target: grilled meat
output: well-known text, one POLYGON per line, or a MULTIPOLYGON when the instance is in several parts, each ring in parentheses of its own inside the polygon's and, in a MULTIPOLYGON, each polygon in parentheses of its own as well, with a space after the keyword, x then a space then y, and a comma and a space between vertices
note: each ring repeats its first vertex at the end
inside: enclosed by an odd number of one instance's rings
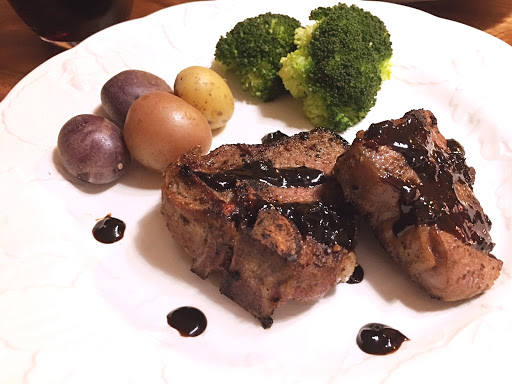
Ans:
POLYGON ((491 254, 494 245, 490 236, 491 223, 473 192, 475 170, 466 165, 464 150, 456 140, 446 140, 438 130, 436 118, 429 110, 414 110, 405 114, 401 119, 386 121, 371 125, 367 131, 360 131, 349 149, 339 157, 335 167, 334 174, 341 185, 347 200, 353 204, 360 213, 367 216, 376 236, 386 250, 431 296, 447 301, 454 301, 472 297, 490 288, 498 277, 503 263, 491 254))
POLYGON ((276 133, 265 137, 262 144, 240 144, 224 145, 203 156, 198 150, 189 152, 168 167, 162 187, 162 212, 166 219, 168 228, 174 238, 192 257, 192 271, 202 278, 207 278, 213 271, 222 274, 220 291, 256 317, 265 328, 271 327, 273 311, 289 300, 308 301, 319 299, 337 284, 348 280, 355 267, 355 219, 352 209, 345 202, 338 183, 331 175, 337 157, 346 150, 346 142, 339 136, 322 128, 289 136, 276 133))

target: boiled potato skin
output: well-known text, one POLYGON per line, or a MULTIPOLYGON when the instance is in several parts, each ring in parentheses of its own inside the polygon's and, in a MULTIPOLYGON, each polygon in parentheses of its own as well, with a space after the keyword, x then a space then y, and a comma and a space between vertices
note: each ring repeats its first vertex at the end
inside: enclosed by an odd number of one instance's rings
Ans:
POLYGON ((211 147, 212 139, 211 129, 205 117, 196 109, 180 98, 172 94, 163 92, 152 92, 142 96, 134 102, 128 112, 123 132, 126 144, 133 158, 146 167, 159 172, 164 172, 170 162, 174 161, 180 156, 191 149, 200 146, 203 153, 207 153, 211 147))
POLYGON ((59 156, 62 164, 69 173, 82 180, 94 184, 106 184, 116 180, 125 173, 127 168, 131 161, 131 157, 123 139, 122 131, 115 124, 103 117, 90 114, 82 114, 69 119, 62 127, 59 133, 57 145, 59 156))
POLYGON ((161 78, 151 73, 141 70, 129 69, 118 73, 106 82, 101 89, 100 96, 103 107, 111 119, 121 128, 123 128, 127 113, 132 103, 142 95, 152 92, 159 91, 172 93, 172 88, 161 78))
POLYGON ((214 71, 208 68, 199 66, 192 66, 182 70, 176 77, 174 85, 174 93, 200 111, 206 118, 212 129, 217 129, 226 125, 233 115, 234 111, 234 99, 230 89, 224 79, 214 71))

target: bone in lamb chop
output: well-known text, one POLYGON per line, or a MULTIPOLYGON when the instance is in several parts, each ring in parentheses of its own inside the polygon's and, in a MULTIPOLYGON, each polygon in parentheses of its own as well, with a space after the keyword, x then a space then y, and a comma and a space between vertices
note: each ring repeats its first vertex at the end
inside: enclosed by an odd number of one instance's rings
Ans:
POLYGON ((492 287, 500 272, 503 263, 491 254, 494 245, 490 236, 491 222, 483 210, 473 191, 475 171, 466 165, 464 149, 456 140, 446 140, 438 130, 436 117, 428 110, 414 110, 407 113, 401 118, 371 125, 367 131, 359 131, 349 149, 339 157, 334 172, 348 200, 359 212, 367 217, 378 239, 385 249, 431 296, 447 301, 453 301, 470 298, 492 287))
POLYGON ((337 157, 346 150, 346 142, 339 136, 322 128, 289 136, 279 134, 267 135, 261 144, 238 144, 224 145, 203 156, 197 151, 190 151, 168 167, 162 187, 162 212, 166 219, 168 228, 176 242, 180 244, 192 258, 192 271, 204 279, 212 273, 221 273, 220 291, 261 321, 263 328, 271 327, 273 311, 290 300, 305 302, 320 299, 338 283, 348 281, 356 265, 354 250, 356 239, 355 219, 352 208, 345 203, 339 184, 331 175, 337 157))

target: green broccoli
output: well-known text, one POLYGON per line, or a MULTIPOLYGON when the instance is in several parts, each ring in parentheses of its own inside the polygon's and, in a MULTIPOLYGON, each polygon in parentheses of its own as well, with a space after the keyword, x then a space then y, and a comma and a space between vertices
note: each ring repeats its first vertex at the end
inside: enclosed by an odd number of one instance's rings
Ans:
POLYGON ((294 40, 299 47, 281 60, 282 67, 279 73, 287 90, 296 98, 302 98, 304 111, 314 126, 327 128, 341 133, 364 118, 376 102, 376 97, 382 82, 390 77, 392 49, 389 33, 385 25, 379 18, 356 6, 339 3, 331 8, 320 7, 310 12, 310 20, 316 21, 311 26, 297 28, 294 40))
POLYGON ((266 13, 254 17, 248 18, 236 24, 232 30, 227 33, 225 37, 221 37, 217 43, 215 53, 215 60, 227 70, 240 76, 243 90, 264 101, 270 101, 287 92, 278 73, 281 67, 280 59, 297 48, 294 42, 294 32, 301 25, 299 21, 289 16, 278 14, 266 13))

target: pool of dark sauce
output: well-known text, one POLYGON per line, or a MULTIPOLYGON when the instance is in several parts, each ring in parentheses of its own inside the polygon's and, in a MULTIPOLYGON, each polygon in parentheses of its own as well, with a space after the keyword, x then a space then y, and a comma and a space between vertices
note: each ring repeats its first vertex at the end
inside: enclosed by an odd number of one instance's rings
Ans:
POLYGON ((356 340, 358 346, 363 352, 374 355, 386 355, 394 352, 399 349, 403 342, 409 340, 408 338, 399 331, 386 325, 378 323, 368 323, 359 330, 356 340))
POLYGON ((362 282, 364 278, 364 269, 360 266, 362 265, 357 264, 354 270, 354 271, 346 283, 349 284, 357 284, 362 282))
POLYGON ((414 184, 392 177, 384 178, 384 182, 392 185, 401 192, 399 200, 401 215, 393 227, 394 234, 399 236, 409 228, 418 224, 435 225, 442 230, 448 232, 476 249, 486 252, 490 252, 494 246, 489 234, 491 222, 487 216, 468 202, 463 203, 459 199, 455 189, 457 184, 466 186, 472 189, 474 181, 474 170, 466 165, 464 149, 456 140, 447 140, 448 150, 440 147, 433 141, 431 131, 425 127, 425 122, 419 117, 410 113, 401 124, 395 125, 390 121, 372 124, 365 134, 365 146, 376 150, 379 146, 386 146, 403 155, 406 162, 416 173, 420 179, 420 183, 414 184))
POLYGON ((207 326, 207 319, 203 312, 194 307, 184 306, 171 311, 167 316, 167 321, 168 325, 175 329, 184 337, 194 337, 198 336, 204 332, 207 326))
POLYGON ((96 240, 102 243, 109 244, 116 242, 122 239, 126 228, 126 224, 121 220, 114 217, 113 218, 110 214, 105 217, 97 222, 94 226, 92 230, 93 235, 96 240))

